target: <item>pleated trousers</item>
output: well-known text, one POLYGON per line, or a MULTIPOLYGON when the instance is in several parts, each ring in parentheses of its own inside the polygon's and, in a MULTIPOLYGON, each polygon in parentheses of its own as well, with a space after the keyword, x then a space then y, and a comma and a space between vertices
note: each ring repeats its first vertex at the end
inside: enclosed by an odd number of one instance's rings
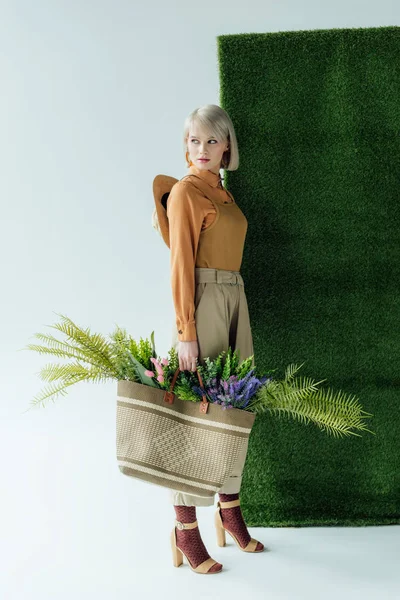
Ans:
MULTIPOLYGON (((243 279, 239 271, 233 271, 200 267, 195 267, 195 319, 198 345, 199 349, 198 364, 203 366, 206 356, 213 360, 224 350, 228 351, 229 346, 234 350, 238 350, 240 362, 254 354, 252 335, 249 314, 243 279)), ((227 494, 238 493, 241 487, 242 475, 247 453, 247 443, 243 449, 237 460, 230 476, 218 492, 227 494)), ((197 506, 214 506, 215 497, 203 497, 169 489, 169 500, 174 505, 197 506)), ((172 346, 178 351, 179 342, 176 323, 174 318, 172 338, 172 346)), ((253 356, 252 367, 255 364, 253 356)))

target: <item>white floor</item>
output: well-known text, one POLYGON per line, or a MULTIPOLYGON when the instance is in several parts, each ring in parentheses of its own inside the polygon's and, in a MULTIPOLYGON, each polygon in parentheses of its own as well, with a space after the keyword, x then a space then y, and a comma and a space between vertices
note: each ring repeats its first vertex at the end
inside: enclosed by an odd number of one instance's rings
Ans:
POLYGON ((167 498, 167 490, 132 479, 119 472, 114 454, 114 437, 110 428, 87 433, 87 424, 79 431, 63 410, 58 415, 64 426, 54 425, 52 435, 46 428, 44 415, 24 420, 3 422, 0 451, 2 457, 1 496, 0 599, 9 600, 112 600, 196 598, 328 600, 333 599, 387 600, 400 598, 400 526, 320 528, 250 528, 251 535, 262 541, 269 550, 259 554, 248 554, 240 551, 228 535, 226 548, 218 548, 213 525, 214 507, 200 507, 197 511, 202 537, 212 557, 224 564, 223 572, 209 576, 194 573, 185 562, 179 569, 173 566, 170 545, 170 532, 173 526, 174 511, 167 498))

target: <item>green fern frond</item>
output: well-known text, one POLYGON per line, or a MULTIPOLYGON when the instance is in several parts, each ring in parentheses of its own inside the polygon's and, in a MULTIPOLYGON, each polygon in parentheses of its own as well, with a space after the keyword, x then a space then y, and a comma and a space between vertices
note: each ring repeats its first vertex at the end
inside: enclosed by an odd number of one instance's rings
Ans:
POLYGON ((318 385, 326 380, 323 380, 317 382, 309 377, 298 378, 291 380, 290 384, 286 379, 279 383, 278 389, 278 393, 287 398, 288 400, 299 401, 307 400, 311 393, 314 393, 318 391, 318 385))
POLYGON ((288 382, 289 382, 293 379, 295 375, 300 369, 304 364, 303 362, 300 366, 298 366, 294 364, 290 364, 286 367, 285 371, 284 380, 288 382))
POLYGON ((79 363, 61 364, 50 363, 44 366, 38 374, 41 380, 52 381, 59 379, 70 380, 77 376, 79 378, 85 374, 91 378, 95 378, 96 376, 101 380, 110 378, 110 373, 106 371, 102 368, 96 367, 93 369, 88 369, 79 363))
POLYGON ((90 334, 90 327, 84 330, 79 327, 69 318, 63 315, 58 315, 64 323, 60 324, 56 324, 50 327, 60 331, 65 334, 68 338, 77 342, 80 346, 82 350, 86 350, 89 355, 94 358, 98 357, 98 362, 112 369, 112 362, 109 351, 110 345, 102 334, 90 334))
POLYGON ((186 372, 181 372, 180 376, 175 385, 173 390, 177 395, 180 398, 184 400, 195 401, 196 403, 199 399, 197 395, 192 391, 192 385, 193 385, 191 377, 192 373, 186 374, 186 372))
POLYGON ((43 346, 32 344, 27 345, 26 349, 32 350, 44 354, 51 354, 60 358, 76 358, 90 363, 94 365, 98 362, 97 358, 93 358, 90 353, 86 352, 80 348, 71 345, 57 340, 52 336, 47 336, 43 334, 35 334, 35 336, 44 341, 48 341, 51 347, 50 348, 43 346), (55 341, 59 346, 59 348, 53 347, 56 346, 55 341))
POLYGON ((316 392, 312 390, 306 395, 299 397, 297 393, 299 389, 295 389, 293 394, 288 388, 287 380, 282 381, 272 381, 260 388, 248 407, 256 413, 262 413, 267 410, 273 414, 279 416, 283 415, 297 419, 301 422, 307 424, 311 421, 324 431, 338 437, 342 435, 353 435, 362 437, 349 429, 353 428, 370 432, 362 421, 367 416, 374 416, 362 410, 359 402, 355 396, 349 395, 340 390, 335 392, 329 388, 324 390, 318 388, 316 392))
MULTIPOLYGON (((63 370, 66 366, 65 374, 63 382, 56 386, 51 385, 43 390, 40 396, 34 398, 31 402, 32 406, 30 407, 40 404, 44 407, 44 401, 48 398, 52 397, 53 403, 58 394, 65 395, 67 394, 66 388, 81 381, 85 381, 102 382, 110 378, 101 371, 97 369, 89 370, 79 365, 74 365, 59 365, 63 370)), ((51 371, 49 371, 50 378, 52 378, 51 371)))
POLYGON ((128 335, 126 329, 121 327, 117 324, 115 324, 115 328, 114 330, 109 336, 112 341, 121 342, 127 339, 128 335))
POLYGON ((246 375, 252 367, 252 362, 253 356, 250 356, 241 362, 238 369, 237 376, 239 380, 245 377, 246 375))
POLYGON ((231 365, 232 373, 236 373, 239 365, 240 354, 239 349, 238 349, 234 351, 231 361, 231 365))
POLYGON ((222 379, 226 381, 227 380, 228 380, 231 375, 232 371, 232 349, 229 345, 228 351, 226 353, 225 357, 225 361, 222 373, 222 379))

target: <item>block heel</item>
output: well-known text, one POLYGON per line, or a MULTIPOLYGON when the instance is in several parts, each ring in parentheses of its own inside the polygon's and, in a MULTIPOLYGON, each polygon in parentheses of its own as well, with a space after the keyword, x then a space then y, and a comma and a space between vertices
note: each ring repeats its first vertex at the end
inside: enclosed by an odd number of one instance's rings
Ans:
POLYGON ((217 541, 217 545, 220 547, 224 547, 226 544, 226 536, 221 517, 219 509, 215 514, 214 516, 214 520, 216 531, 217 541))
POLYGON ((173 561, 173 565, 176 567, 182 566, 183 562, 183 554, 179 549, 176 544, 176 532, 175 527, 171 533, 171 544, 173 561))
POLYGON ((176 526, 173 530, 172 530, 170 539, 172 552, 173 564, 176 568, 183 564, 183 558, 184 556, 188 564, 193 571, 197 573, 206 574, 214 574, 222 572, 222 567, 217 571, 210 571, 210 568, 218 562, 210 557, 204 561, 194 568, 190 562, 189 558, 186 555, 181 549, 177 547, 176 536, 176 527, 180 529, 190 529, 198 526, 197 520, 192 523, 183 523, 176 520, 175 522, 176 526))
POLYGON ((261 552, 265 549, 263 545, 261 549, 257 549, 258 544, 262 544, 257 539, 251 538, 248 544, 244 547, 240 545, 239 541, 233 533, 224 527, 221 515, 221 509, 225 508, 229 508, 240 505, 240 499, 227 502, 222 502, 218 501, 217 506, 217 510, 215 514, 215 525, 217 538, 217 542, 218 546, 222 547, 226 545, 226 536, 225 532, 228 532, 237 545, 242 551, 247 552, 256 553, 261 552))

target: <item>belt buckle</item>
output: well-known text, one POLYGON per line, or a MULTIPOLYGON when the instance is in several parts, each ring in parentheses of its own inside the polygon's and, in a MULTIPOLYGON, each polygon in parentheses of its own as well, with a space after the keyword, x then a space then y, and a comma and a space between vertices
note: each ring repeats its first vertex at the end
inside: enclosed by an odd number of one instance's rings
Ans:
POLYGON ((231 285, 238 285, 239 283, 239 278, 237 273, 232 273, 231 276, 230 281, 223 277, 225 276, 221 273, 221 270, 217 270, 217 283, 225 283, 231 285))

